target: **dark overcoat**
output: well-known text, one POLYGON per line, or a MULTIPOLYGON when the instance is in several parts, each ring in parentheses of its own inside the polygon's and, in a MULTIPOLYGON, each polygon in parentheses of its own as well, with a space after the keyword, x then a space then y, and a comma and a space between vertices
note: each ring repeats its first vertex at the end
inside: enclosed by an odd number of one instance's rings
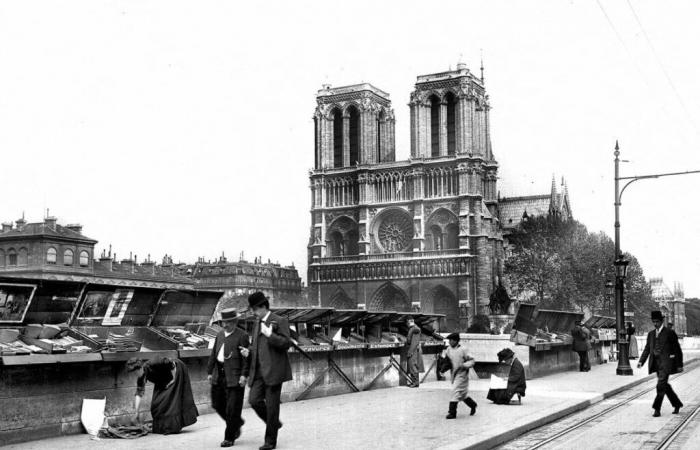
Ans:
POLYGON ((409 328, 407 339, 407 351, 408 365, 410 368, 413 363, 419 372, 424 372, 424 364, 420 342, 420 338, 421 332, 419 327, 415 325, 409 328))
POLYGON ((583 351, 587 351, 591 349, 590 337, 590 333, 585 327, 581 326, 576 326, 572 331, 573 344, 572 347, 574 351, 579 352, 583 351))
POLYGON ((649 359, 648 369, 650 374, 656 372, 662 368, 668 373, 673 373, 677 372, 679 368, 683 367, 683 356, 677 336, 673 330, 663 327, 659 333, 658 339, 656 335, 656 330, 653 330, 648 333, 646 344, 638 363, 642 365, 649 359))
POLYGON ((250 357, 250 374, 248 382, 251 387, 257 373, 261 375, 266 385, 278 385, 293 378, 287 351, 291 345, 288 320, 271 312, 265 322, 267 326, 273 325, 273 333, 268 337, 261 333, 260 321, 256 322, 253 333, 250 357))
POLYGON ((242 356, 239 347, 249 348, 250 343, 250 339, 247 333, 243 330, 237 327, 230 336, 226 337, 224 331, 219 332, 217 336, 209 358, 207 373, 212 376, 212 383, 217 384, 219 375, 218 370, 214 372, 214 369, 221 346, 224 345, 224 369, 227 387, 234 387, 238 386, 240 376, 249 376, 249 359, 242 356))

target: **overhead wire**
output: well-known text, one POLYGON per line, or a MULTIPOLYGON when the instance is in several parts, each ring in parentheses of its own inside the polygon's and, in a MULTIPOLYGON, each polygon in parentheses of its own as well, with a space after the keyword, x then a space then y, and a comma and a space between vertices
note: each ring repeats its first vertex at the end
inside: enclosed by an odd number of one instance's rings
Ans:
POLYGON ((642 25, 641 21, 634 8, 630 0, 626 0, 630 10, 646 41, 657 63, 674 93, 676 98, 683 110, 688 120, 695 130, 696 133, 700 134, 691 114, 676 87, 664 65, 644 26, 642 25))

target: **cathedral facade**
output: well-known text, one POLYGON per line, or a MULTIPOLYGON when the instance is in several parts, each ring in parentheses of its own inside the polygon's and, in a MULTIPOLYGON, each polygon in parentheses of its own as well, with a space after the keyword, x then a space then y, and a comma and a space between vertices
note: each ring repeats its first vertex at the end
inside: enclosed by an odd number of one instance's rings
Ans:
POLYGON ((474 314, 489 314, 489 296, 497 286, 503 267, 503 241, 497 214, 497 165, 490 144, 489 104, 482 77, 477 77, 462 63, 455 70, 419 76, 410 97, 411 157, 405 161, 395 161, 395 120, 389 94, 368 83, 334 88, 325 84, 318 93, 315 115, 315 166, 311 173, 311 226, 308 250, 308 279, 311 302, 323 306, 391 311, 416 311, 446 314, 447 329, 464 330, 474 314))

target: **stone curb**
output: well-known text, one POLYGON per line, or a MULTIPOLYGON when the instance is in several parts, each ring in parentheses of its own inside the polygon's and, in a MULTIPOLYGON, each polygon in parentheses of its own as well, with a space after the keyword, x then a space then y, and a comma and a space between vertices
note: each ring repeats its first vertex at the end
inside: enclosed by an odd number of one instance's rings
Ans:
MULTIPOLYGON (((621 392, 656 378, 656 374, 650 374, 644 377, 597 395, 590 399, 582 401, 562 409, 553 412, 526 424, 524 424, 513 429, 487 438, 476 443, 471 442, 467 439, 443 446, 437 448, 436 450, 487 450, 510 441, 527 432, 560 419, 571 414, 585 409, 595 404, 620 393, 621 392)), ((684 362, 684 367, 696 363, 700 361, 700 357, 696 357, 684 362)))

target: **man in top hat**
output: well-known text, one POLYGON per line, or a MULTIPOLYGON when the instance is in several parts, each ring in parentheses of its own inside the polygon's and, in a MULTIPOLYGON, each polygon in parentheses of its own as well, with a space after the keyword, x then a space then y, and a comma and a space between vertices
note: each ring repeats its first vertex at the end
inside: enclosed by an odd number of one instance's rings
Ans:
POLYGON ((420 379, 419 373, 424 371, 424 364, 421 350, 420 337, 421 333, 420 329, 415 323, 415 319, 412 317, 408 317, 407 322, 408 329, 407 338, 407 367, 410 378, 410 382, 409 387, 415 388, 419 387, 420 379))
POLYGON ((591 369, 588 352, 591 348, 590 337, 590 333, 588 329, 583 326, 583 322, 580 320, 576 320, 574 328, 571 333, 573 340, 572 349, 579 355, 579 370, 582 372, 590 371, 590 367, 591 369))
POLYGON ((668 382, 669 375, 678 371, 682 371, 683 365, 682 353, 676 333, 663 326, 664 317, 660 311, 652 311, 651 316, 655 329, 649 332, 645 346, 637 367, 641 368, 649 357, 649 373, 657 372, 657 394, 652 406, 654 410, 653 417, 659 417, 664 396, 667 396, 674 409, 672 414, 678 414, 680 408, 684 406, 668 382))
POLYGON ((455 419, 458 405, 462 400, 470 409, 470 415, 475 415, 477 404, 469 395, 469 384, 468 369, 474 367, 475 363, 474 358, 468 355, 466 348, 460 344, 460 338, 459 333, 452 333, 447 336, 449 344, 446 350, 446 355, 449 359, 451 364, 451 375, 453 386, 453 393, 449 405, 448 414, 445 419, 455 419))
POLYGON ((216 336, 208 364, 208 378, 211 384, 212 406, 216 411, 226 422, 224 439, 221 443, 221 447, 231 447, 241 434, 241 428, 244 422, 241 416, 245 387, 249 373, 249 362, 247 349, 250 343, 249 335, 243 330, 237 327, 238 321, 238 314, 234 307, 221 310, 221 323, 224 329, 216 336))
POLYGON ((249 396, 249 402, 256 413, 266 424, 266 428, 264 445, 258 448, 262 450, 268 450, 276 448, 278 429, 283 425, 279 421, 280 398, 282 383, 292 379, 291 366, 288 357, 287 351, 291 345, 289 327, 287 319, 272 313, 270 309, 269 301, 262 292, 255 292, 249 296, 248 300, 250 308, 258 319, 254 328, 250 353, 250 360, 251 368, 248 383, 250 387, 249 396))

